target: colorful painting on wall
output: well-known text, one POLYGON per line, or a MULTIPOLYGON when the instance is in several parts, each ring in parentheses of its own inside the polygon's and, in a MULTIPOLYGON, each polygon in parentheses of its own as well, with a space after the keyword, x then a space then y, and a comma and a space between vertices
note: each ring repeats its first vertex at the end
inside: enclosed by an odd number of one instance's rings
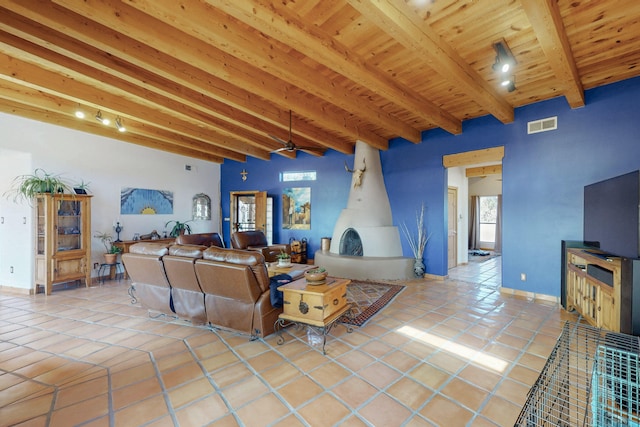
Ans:
POLYGON ((311 187, 304 187, 302 188, 285 188, 283 191, 282 202, 283 216, 282 225, 283 229, 296 229, 301 230, 306 229, 310 229, 310 217, 311 213, 310 196, 311 187))
POLYGON ((169 191, 125 187, 121 189, 121 214, 173 214, 173 192, 169 191))

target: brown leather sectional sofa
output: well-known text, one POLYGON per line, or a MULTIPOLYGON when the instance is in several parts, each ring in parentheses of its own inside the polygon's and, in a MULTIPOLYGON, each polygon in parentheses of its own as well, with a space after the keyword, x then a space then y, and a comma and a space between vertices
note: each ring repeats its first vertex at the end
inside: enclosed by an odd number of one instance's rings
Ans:
POLYGON ((214 246, 208 247, 200 245, 166 245, 159 243, 138 243, 130 247, 129 253, 123 254, 122 259, 132 281, 132 295, 144 306, 154 311, 190 320, 195 324, 209 324, 213 327, 228 329, 250 334, 252 338, 264 337, 274 332, 274 325, 283 309, 275 308, 270 303, 270 282, 264 258, 260 252, 221 248, 214 246))

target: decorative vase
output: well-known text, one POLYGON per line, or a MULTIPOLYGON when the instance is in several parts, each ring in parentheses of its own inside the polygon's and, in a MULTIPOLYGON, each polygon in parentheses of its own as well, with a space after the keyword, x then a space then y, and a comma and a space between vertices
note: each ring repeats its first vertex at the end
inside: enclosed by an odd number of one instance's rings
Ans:
POLYGON ((414 264, 414 273, 416 277, 423 277, 423 276, 425 272, 425 265, 422 259, 415 259, 414 264))

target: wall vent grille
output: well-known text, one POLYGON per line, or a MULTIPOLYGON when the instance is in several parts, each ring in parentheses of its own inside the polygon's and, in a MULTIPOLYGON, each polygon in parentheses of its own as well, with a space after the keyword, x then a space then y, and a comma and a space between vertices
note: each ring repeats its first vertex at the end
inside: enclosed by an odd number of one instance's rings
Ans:
POLYGON ((549 131, 557 129, 557 116, 547 118, 528 122, 527 127, 527 133, 530 134, 549 131))

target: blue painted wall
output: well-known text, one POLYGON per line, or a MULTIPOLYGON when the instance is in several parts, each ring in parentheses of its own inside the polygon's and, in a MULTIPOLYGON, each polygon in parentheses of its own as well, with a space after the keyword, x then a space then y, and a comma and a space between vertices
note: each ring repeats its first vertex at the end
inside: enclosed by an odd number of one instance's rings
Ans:
MULTIPOLYGON (((415 213, 423 200, 427 208, 427 230, 432 235, 425 252, 426 272, 437 275, 447 275, 447 192, 446 171, 442 165, 442 155, 504 145, 505 149, 503 164, 503 286, 555 296, 560 293, 560 240, 580 240, 582 236, 583 187, 588 184, 635 170, 640 168, 640 115, 637 101, 640 97, 640 77, 586 91, 586 107, 571 110, 563 97, 516 109, 514 122, 506 125, 489 116, 463 122, 463 134, 454 136, 440 130, 423 132, 423 143, 415 144, 399 139, 390 141, 390 149, 381 153, 382 167, 396 226, 405 221, 409 226, 415 225, 415 213), (526 122, 551 116, 558 116, 558 130, 531 135, 526 134, 526 122), (520 273, 527 273, 527 282, 520 281, 520 273)), ((275 154, 270 162, 250 158, 246 163, 226 161, 221 168, 221 194, 223 217, 229 217, 229 191, 266 190, 274 199, 274 241, 286 242, 291 237, 308 237, 311 256, 320 245, 320 237, 331 236, 334 224, 340 212, 346 205, 351 177, 344 169, 344 160, 351 166, 354 158, 330 150, 322 159, 300 153, 295 161, 275 154), (281 196, 283 187, 311 187, 312 211, 311 230, 289 232, 281 229, 281 196), (317 170, 319 179, 315 182, 283 183, 278 180, 280 172, 290 170, 317 170), (240 171, 244 168, 249 172, 247 182, 241 180, 240 171)), ((405 256, 413 256, 403 236, 402 241, 405 256)), ((223 222, 223 231, 228 242, 229 222, 223 222)))

